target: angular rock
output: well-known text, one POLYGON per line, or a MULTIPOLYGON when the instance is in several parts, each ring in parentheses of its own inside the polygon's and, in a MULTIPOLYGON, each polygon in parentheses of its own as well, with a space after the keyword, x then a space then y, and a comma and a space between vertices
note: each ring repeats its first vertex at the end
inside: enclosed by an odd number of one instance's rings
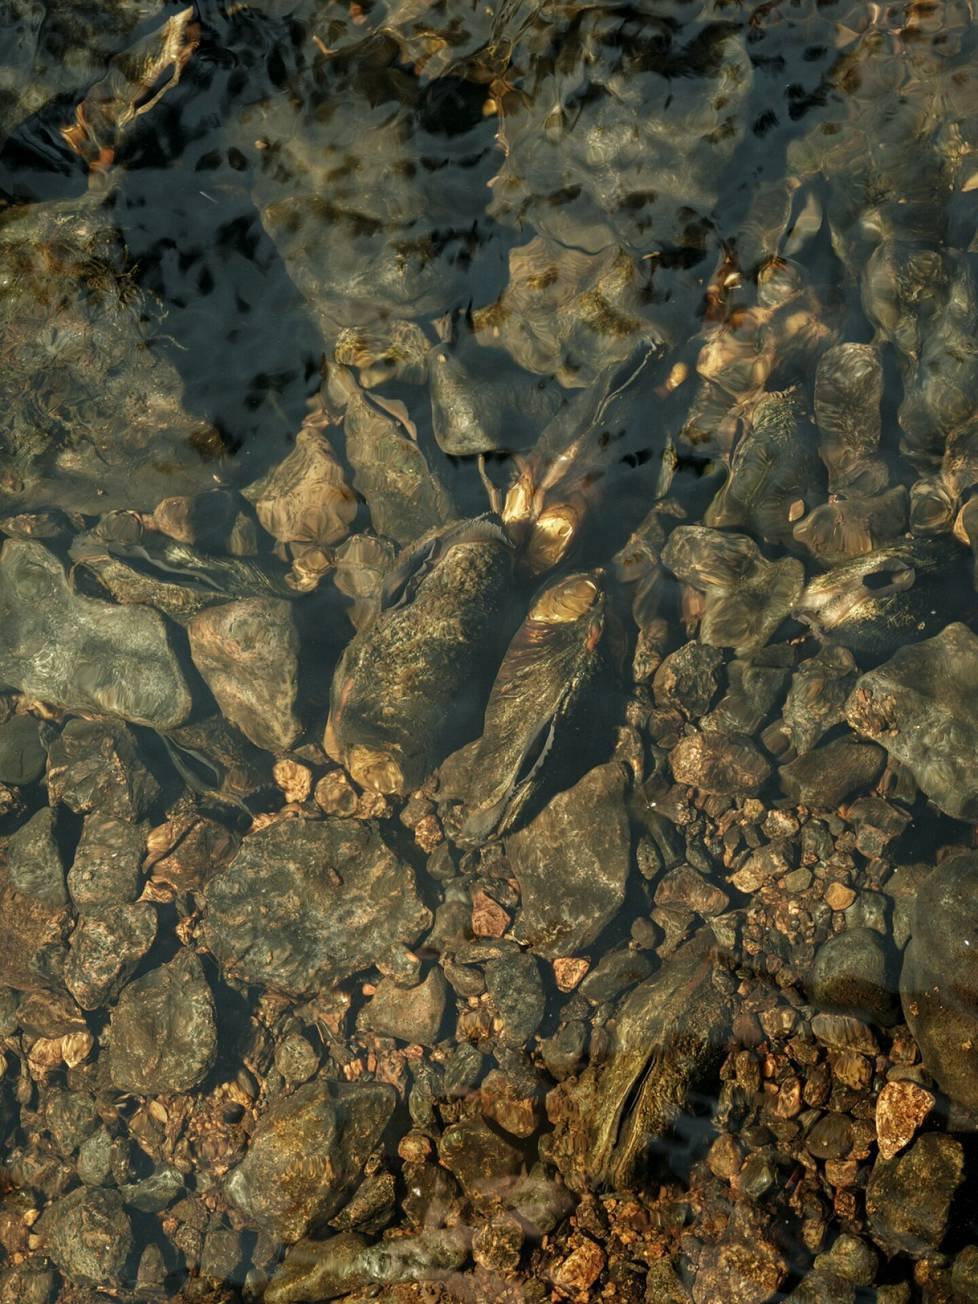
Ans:
POLYGON ((945 1235, 951 1202, 963 1176, 964 1156, 961 1144, 950 1136, 926 1132, 908 1150, 889 1160, 877 1159, 866 1190, 866 1211, 873 1237, 887 1253, 904 1253, 917 1257, 938 1249, 945 1235))
POLYGON ((74 904, 80 911, 133 901, 138 894, 142 864, 146 849, 147 827, 95 811, 85 817, 84 826, 67 879, 67 886, 74 904))
POLYGON ((880 1157, 884 1160, 890 1160, 911 1141, 935 1105, 935 1096, 912 1081, 899 1081, 887 1082, 880 1092, 876 1103, 876 1128, 880 1157))
POLYGON ((203 931, 208 946, 227 973, 295 995, 309 993, 372 966, 411 982, 415 970, 403 951, 431 922, 431 913, 419 901, 411 868, 397 859, 371 826, 337 818, 316 822, 284 819, 245 838, 233 863, 207 884, 203 931))
POLYGON ((807 753, 826 732, 845 718, 845 704, 858 676, 858 670, 853 655, 847 648, 829 646, 823 649, 795 670, 783 710, 783 717, 793 745, 799 754, 807 753))
POLYGON ((720 668, 723 664, 723 656, 719 649, 692 639, 663 659, 653 677, 653 690, 658 707, 680 709, 688 718, 695 719, 706 713, 718 691, 720 668))
POLYGON ((148 902, 107 906, 96 914, 82 914, 71 937, 64 969, 64 984, 83 1010, 93 1010, 111 1002, 118 994, 156 938, 157 920, 155 908, 148 902))
POLYGON ((119 1286, 122 1269, 133 1246, 131 1225, 119 1194, 111 1189, 82 1187, 55 1201, 44 1212, 36 1227, 48 1255, 68 1281, 79 1286, 119 1286))
POLYGON ((280 1240, 291 1243, 300 1239, 313 1223, 330 1218, 342 1206, 361 1174, 363 1165, 380 1138, 394 1108, 394 1091, 381 1082, 341 1088, 320 1079, 298 1088, 293 1094, 275 1102, 259 1122, 244 1160, 228 1175, 224 1185, 229 1197, 251 1221, 280 1240))
POLYGON ((899 1020, 899 1007, 896 997, 896 986, 883 940, 873 929, 858 927, 848 929, 831 937, 818 948, 808 980, 808 993, 811 1003, 819 1009, 854 1014, 886 1027, 899 1020))
POLYGON ((436 1040, 444 1018, 448 995, 448 987, 440 970, 434 967, 423 982, 409 989, 398 985, 388 978, 381 979, 369 1003, 358 1018, 358 1024, 382 1036, 394 1037, 413 1044, 432 1045, 436 1040))
POLYGON ((44 772, 46 761, 46 751, 41 738, 41 724, 35 717, 28 715, 16 715, 0 726, 0 782, 20 786, 35 782, 44 772))
POLYGON ((161 1166, 140 1181, 124 1184, 120 1189, 120 1193, 126 1205, 144 1213, 157 1213, 174 1203, 186 1189, 184 1177, 177 1169, 169 1166, 161 1166))
POLYGON ((160 787, 141 757, 134 733, 119 720, 71 718, 50 746, 47 779, 48 796, 52 805, 63 803, 76 813, 86 813, 96 809, 135 821, 143 818, 160 796, 160 787))
POLYGON ((31 696, 64 708, 114 715, 164 731, 181 723, 191 711, 191 697, 181 667, 170 644, 165 621, 153 610, 137 606, 117 606, 76 594, 70 588, 61 562, 39 542, 9 539, 0 552, 0 681, 31 696))
POLYGON ((488 961, 485 966, 486 984, 501 1025, 501 1037, 512 1044, 522 1045, 534 1035, 543 1017, 545 1009, 545 996, 538 962, 533 955, 518 951, 488 961))
POLYGON ((437 1281, 449 1278, 466 1263, 469 1253, 469 1239, 463 1227, 429 1228, 415 1234, 369 1245, 358 1233, 344 1232, 327 1240, 302 1241, 291 1248, 269 1284, 264 1297, 268 1304, 305 1304, 335 1299, 366 1288, 391 1287, 399 1283, 437 1281))
POLYGON ((310 543, 328 547, 343 540, 356 513, 356 498, 346 483, 342 469, 328 440, 317 430, 304 428, 297 434, 293 450, 260 480, 243 490, 243 496, 252 502, 261 525, 280 543, 310 543))
POLYGON ((920 1048, 925 1066, 948 1095, 970 1109, 978 1110, 978 957, 974 943, 978 921, 978 855, 959 852, 939 864, 919 888, 913 908, 910 942, 906 948, 900 982, 900 992, 905 1018, 920 1048))
POLYGON ((17 990, 32 991, 60 986, 65 954, 65 939, 70 922, 70 912, 62 906, 46 904, 20 891, 10 880, 8 871, 0 871, 0 984, 17 990))
POLYGON ((507 853, 512 871, 521 886, 521 904, 513 934, 536 952, 547 957, 569 955, 590 945, 622 906, 631 862, 631 834, 624 800, 628 782, 623 767, 613 761, 590 771, 573 788, 557 795, 533 821, 506 841, 507 853), (562 890, 554 892, 554 880, 558 874, 562 890))
POLYGON ((374 405, 351 382, 344 422, 346 456, 354 472, 354 485, 367 504, 375 532, 402 545, 408 544, 432 528, 445 524, 456 515, 450 496, 430 467, 418 442, 387 412, 374 405))
POLYGON ((669 762, 677 782, 720 795, 748 794, 758 792, 770 774, 770 766, 748 738, 703 732, 692 734, 680 740, 669 754, 669 762))
POLYGON ((796 558, 785 556, 769 562, 751 537, 702 526, 679 526, 673 531, 662 553, 662 562, 681 580, 705 594, 699 636, 703 643, 718 647, 733 647, 740 655, 763 648, 784 621, 802 592, 805 577, 804 564, 796 558))
POLYGON ((259 597, 239 600, 202 611, 189 622, 187 631, 192 659, 211 690, 224 716, 258 746, 274 753, 286 750, 295 742, 302 728, 297 713, 299 641, 290 603, 282 599, 259 597))
POLYGON ((42 807, 12 836, 8 845, 8 861, 11 883, 20 891, 43 904, 56 908, 67 905, 68 901, 64 866, 55 831, 55 812, 49 807, 42 807))
POLYGON ((959 819, 978 819, 978 790, 975 785, 972 758, 978 746, 978 637, 966 626, 956 622, 947 625, 938 635, 917 644, 900 648, 887 662, 861 677, 847 703, 846 714, 850 727, 882 744, 891 756, 909 768, 921 790, 945 813, 959 819))
POLYGON ((111 1080, 116 1089, 136 1094, 188 1092, 199 1084, 213 1065, 218 1045, 213 995, 197 955, 185 947, 170 961, 125 987, 111 1016, 109 1062, 111 1080))
POLYGON ((869 787, 882 771, 886 757, 881 748, 869 743, 861 743, 844 736, 814 749, 779 768, 778 776, 783 792, 795 802, 819 808, 833 809, 848 797, 869 787))
POLYGON ((507 1190, 520 1170, 522 1158, 521 1151, 513 1141, 492 1128, 480 1117, 469 1117, 446 1128, 439 1141, 439 1158, 442 1164, 453 1173, 468 1197, 478 1205, 488 1205, 507 1190))

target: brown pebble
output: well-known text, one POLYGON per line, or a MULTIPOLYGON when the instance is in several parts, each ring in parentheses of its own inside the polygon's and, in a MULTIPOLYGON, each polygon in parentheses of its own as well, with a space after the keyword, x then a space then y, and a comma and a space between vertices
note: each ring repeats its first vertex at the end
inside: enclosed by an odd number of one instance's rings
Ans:
POLYGON ((781 1086, 775 1104, 775 1114, 781 1118, 793 1118, 800 1112, 802 1103, 802 1083, 797 1077, 791 1076, 781 1086))
POLYGON ((419 1163, 423 1161, 431 1154, 432 1147, 429 1139, 423 1132, 412 1130, 403 1135, 398 1144, 398 1156, 407 1163, 419 1163))
POLYGON ((858 1091, 866 1090, 872 1081, 873 1065, 864 1055, 854 1051, 842 1051, 837 1056, 832 1065, 833 1076, 844 1085, 858 1091))
POLYGON ((849 1158, 847 1159, 826 1159, 825 1164, 825 1176, 829 1184, 837 1188, 853 1187, 857 1184, 859 1171, 859 1164, 857 1160, 849 1158))
POLYGON ((314 800, 326 814, 348 817, 355 813, 357 806, 357 795, 349 779, 343 770, 337 769, 329 772, 320 779, 315 787, 314 800))
POLYGON ((414 831, 415 842, 424 853, 429 854, 445 839, 440 822, 435 814, 428 814, 421 818, 415 826, 414 831))
POLYGON ((559 990, 563 992, 570 992, 575 988, 589 970, 590 962, 587 958, 579 957, 560 957, 553 960, 554 979, 559 990))
POLYGON ((841 883, 833 882, 826 889, 824 899, 831 909, 837 911, 845 910, 854 902, 856 894, 852 889, 841 883))
POLYGON ((596 1243, 583 1237, 574 1250, 553 1270, 552 1277, 554 1285, 567 1292, 581 1292, 589 1290, 603 1270, 606 1260, 605 1252, 596 1243))
POLYGON ((740 1147, 734 1137, 728 1134, 720 1134, 711 1146, 707 1156, 707 1163, 713 1175, 722 1180, 730 1180, 739 1172, 742 1165, 742 1156, 740 1147))
POLYGON ((273 774, 276 784, 283 792, 288 803, 301 803, 307 800, 312 788, 312 774, 308 767, 288 758, 276 761, 273 768, 273 774))
POLYGON ((932 1093, 910 1081, 888 1082, 882 1089, 877 1100, 876 1125, 880 1156, 884 1161, 892 1158, 911 1141, 923 1122, 934 1107, 935 1099, 932 1093))
POLYGON ((365 791, 358 796, 355 813, 357 818, 362 821, 387 818, 391 815, 392 805, 389 799, 382 793, 370 791, 365 791))
POLYGON ((473 934, 478 937, 502 937, 511 921, 508 913, 482 889, 478 889, 473 897, 471 923, 473 934))

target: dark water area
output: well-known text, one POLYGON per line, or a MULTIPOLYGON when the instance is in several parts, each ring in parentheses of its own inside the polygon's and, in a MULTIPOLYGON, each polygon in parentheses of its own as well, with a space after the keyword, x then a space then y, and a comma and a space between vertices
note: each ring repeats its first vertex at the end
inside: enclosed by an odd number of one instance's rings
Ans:
POLYGON ((978 1299, 978 783, 978 287, 978 68, 968 6, 799 3, 200 3, 0 1, 0 1304, 90 1301, 622 1301, 626 1304, 954 1304, 978 1299))

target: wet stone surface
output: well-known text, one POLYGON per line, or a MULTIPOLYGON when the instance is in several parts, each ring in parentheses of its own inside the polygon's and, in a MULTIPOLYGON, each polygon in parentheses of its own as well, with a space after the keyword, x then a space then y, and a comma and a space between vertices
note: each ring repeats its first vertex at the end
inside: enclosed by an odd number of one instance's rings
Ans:
POLYGON ((205 936, 225 971, 297 996, 376 964, 396 977, 412 972, 405 948, 430 922, 430 914, 411 889, 409 873, 370 826, 336 819, 319 822, 289 821, 277 823, 248 840, 229 867, 210 883, 206 897, 205 936))
POLYGON ((110 1073, 114 1087, 138 1094, 145 1091, 186 1092, 197 1086, 214 1063, 217 1039, 213 996, 199 960, 193 952, 184 950, 168 963, 153 970, 126 987, 112 1013, 110 1028, 110 1073))
POLYGON ((367 1304, 958 1304, 978 1298, 976 792, 978 649, 977 25, 966 4, 599 5, 315 4, 308 0, 161 8, 148 0, 8 0, 0 25, 0 1304, 367 1304))

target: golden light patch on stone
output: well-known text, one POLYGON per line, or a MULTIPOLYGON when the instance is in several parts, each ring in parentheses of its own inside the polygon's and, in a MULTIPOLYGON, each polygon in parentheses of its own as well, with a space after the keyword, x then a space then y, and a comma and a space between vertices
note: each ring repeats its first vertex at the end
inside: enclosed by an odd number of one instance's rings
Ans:
POLYGON ((566 580, 549 588, 537 598, 530 610, 530 618, 537 622, 551 624, 567 623, 577 620, 593 607, 599 592, 598 585, 590 578, 578 575, 570 577, 566 580))

